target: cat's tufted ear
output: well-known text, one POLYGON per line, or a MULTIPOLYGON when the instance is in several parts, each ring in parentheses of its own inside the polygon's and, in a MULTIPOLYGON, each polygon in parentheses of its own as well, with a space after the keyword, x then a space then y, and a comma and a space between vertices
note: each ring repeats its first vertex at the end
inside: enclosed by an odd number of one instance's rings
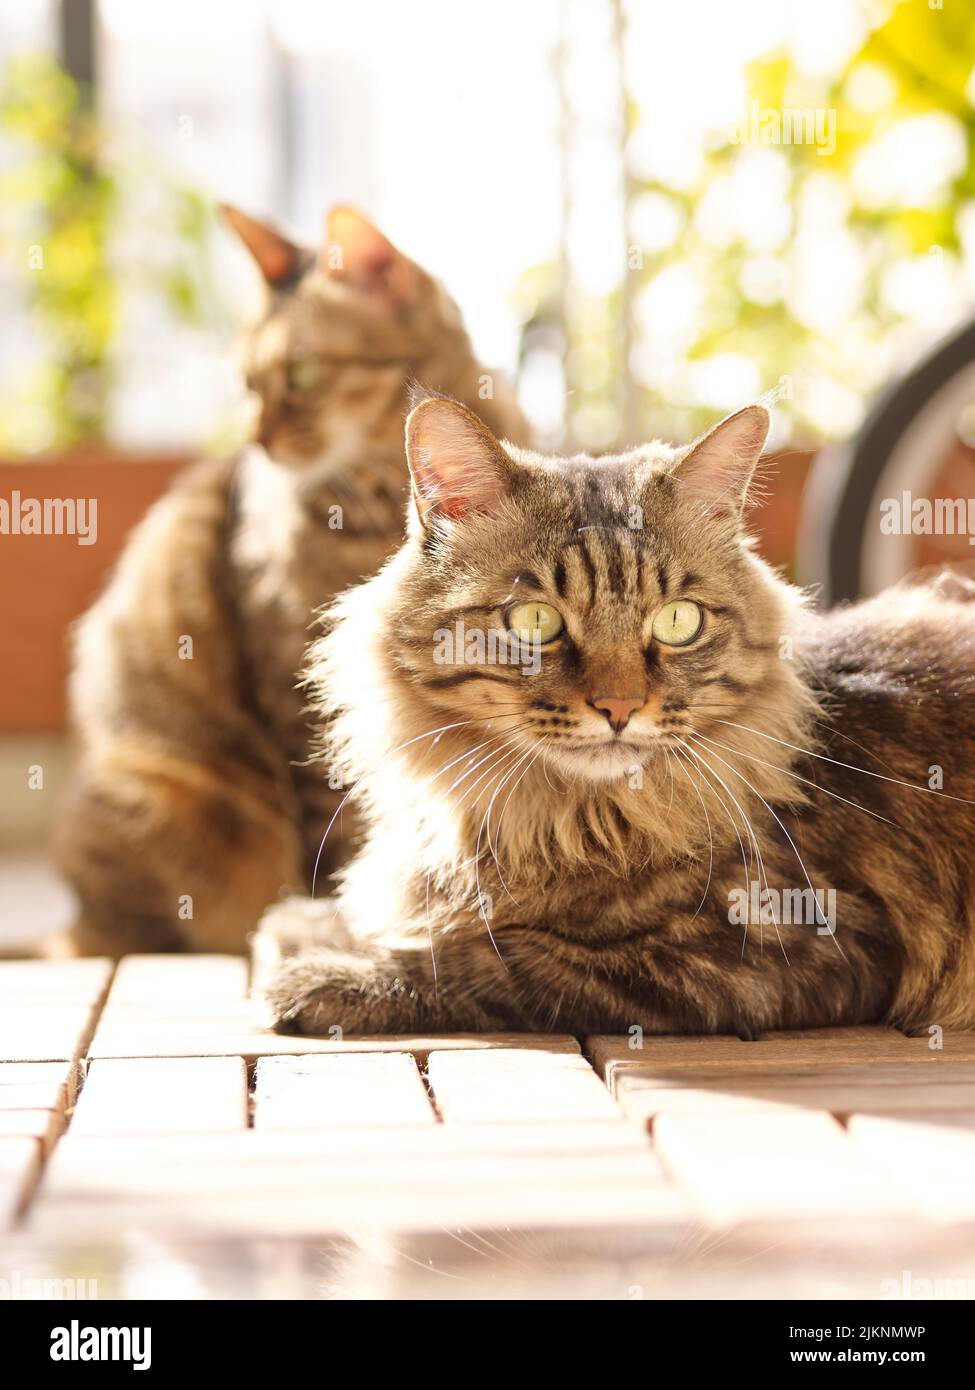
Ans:
POLYGON ((670 471, 682 486, 682 494, 700 500, 704 516, 731 513, 739 517, 746 502, 750 485, 769 432, 771 421, 768 409, 755 403, 726 418, 692 445, 670 471))
POLYGON ((363 214, 348 206, 332 208, 326 217, 325 240, 320 259, 322 268, 335 278, 342 280, 359 289, 382 295, 394 301, 405 301, 413 291, 416 271, 413 265, 363 214))
POLYGON ((491 514, 511 489, 514 464, 493 434, 471 410, 455 401, 439 397, 428 397, 414 406, 406 421, 406 449, 417 512, 422 525, 427 528, 436 515, 459 521, 471 514, 491 514))
POLYGON ((268 284, 275 286, 284 283, 294 275, 302 259, 302 249, 269 225, 251 217, 239 209, 229 204, 219 204, 219 210, 226 223, 239 237, 254 259, 268 284))

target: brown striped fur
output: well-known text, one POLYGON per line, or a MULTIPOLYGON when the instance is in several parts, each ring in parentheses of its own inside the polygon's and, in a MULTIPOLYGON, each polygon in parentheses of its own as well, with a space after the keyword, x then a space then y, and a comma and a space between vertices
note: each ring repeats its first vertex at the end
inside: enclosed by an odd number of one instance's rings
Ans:
MULTIPOLYGON (((57 859, 80 897, 81 915, 70 939, 55 948, 87 953, 184 950, 241 951, 262 910, 284 892, 308 891, 322 836, 340 796, 310 764, 309 720, 295 680, 317 607, 374 572, 402 539, 408 476, 401 437, 410 381, 417 376, 462 396, 504 435, 524 441, 528 430, 511 395, 476 362, 456 307, 442 287, 357 214, 342 208, 332 214, 320 254, 297 246, 263 224, 230 209, 228 217, 253 253, 267 280, 266 310, 247 336, 244 361, 255 404, 255 440, 237 459, 201 464, 188 472, 137 528, 104 595, 77 627, 71 691, 81 764, 58 834, 57 859)), ((323 882, 345 854, 340 833, 331 836, 318 868, 323 882)))
POLYGON ((758 559, 748 539, 742 507, 769 423, 761 406, 739 412, 690 449, 653 444, 617 458, 550 459, 499 444, 460 406, 426 400, 409 417, 410 452, 418 506, 407 542, 375 578, 338 600, 333 631, 312 649, 309 680, 324 712, 340 711, 325 756, 356 784, 368 831, 334 902, 286 902, 268 914, 259 937, 292 952, 265 990, 278 1028, 300 1032, 536 1028, 576 1031, 735 1032, 886 1021, 907 1027, 975 1025, 975 776, 970 755, 975 728, 975 586, 954 578, 920 581, 824 618, 758 559), (558 608, 565 632, 544 648, 538 674, 500 665, 438 664, 435 634, 460 618, 498 629, 510 604, 529 598, 558 608), (729 909, 734 891, 752 880, 784 892, 812 887, 837 894, 831 919, 735 923, 729 909), (701 635, 684 647, 667 647, 650 633, 654 612, 679 595, 704 609, 701 635), (594 705, 601 693, 645 700, 620 733, 594 705), (928 787, 935 764, 944 770, 943 789, 928 787))

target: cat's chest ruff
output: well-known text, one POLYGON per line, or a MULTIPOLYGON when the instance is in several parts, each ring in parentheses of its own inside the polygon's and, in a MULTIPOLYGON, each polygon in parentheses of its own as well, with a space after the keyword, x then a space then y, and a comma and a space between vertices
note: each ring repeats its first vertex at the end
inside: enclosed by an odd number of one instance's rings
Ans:
POLYGON ((588 866, 554 864, 539 860, 516 869, 502 861, 503 883, 487 856, 479 871, 479 892, 489 894, 502 922, 532 922, 535 926, 572 922, 583 936, 594 926, 601 932, 624 930, 637 909, 643 921, 656 911, 668 910, 696 894, 695 905, 702 895, 708 870, 707 855, 702 865, 694 855, 664 856, 652 863, 645 854, 629 869, 594 863, 588 866))
POLYGON ((289 470, 271 459, 256 445, 242 457, 237 482, 236 510, 237 518, 233 543, 234 560, 270 593, 294 586, 303 589, 311 583, 310 601, 317 607, 337 588, 350 581, 344 572, 350 562, 358 577, 364 558, 378 565, 401 534, 405 478, 402 464, 383 455, 364 461, 354 470, 332 456, 302 471, 289 470), (349 553, 362 544, 376 548, 375 557, 349 553), (336 586, 327 586, 328 573, 335 574, 336 586))

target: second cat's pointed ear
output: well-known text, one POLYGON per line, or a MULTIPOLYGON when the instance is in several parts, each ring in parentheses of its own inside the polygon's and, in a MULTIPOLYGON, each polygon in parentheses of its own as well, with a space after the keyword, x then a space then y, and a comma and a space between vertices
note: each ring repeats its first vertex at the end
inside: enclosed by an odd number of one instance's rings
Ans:
POLYGON ((693 444, 671 469, 671 474, 681 485, 683 494, 701 502, 702 514, 711 515, 728 512, 740 515, 771 426, 771 417, 764 406, 755 403, 726 418, 693 444))
POLYGON ((332 208, 326 217, 325 242, 321 255, 321 267, 337 279, 343 280, 356 288, 400 300, 407 299, 412 291, 415 273, 412 263, 361 213, 348 205, 332 208))
POLYGON ((422 525, 427 528, 437 515, 457 521, 473 514, 491 514, 511 491, 514 466, 511 459, 490 431, 472 411, 455 401, 438 397, 428 397, 414 406, 406 421, 406 449, 417 512, 422 525))
POLYGON ((239 237, 254 259, 268 284, 278 285, 290 279, 295 273, 301 261, 302 249, 268 224, 252 217, 230 204, 221 203, 219 210, 225 222, 239 237))

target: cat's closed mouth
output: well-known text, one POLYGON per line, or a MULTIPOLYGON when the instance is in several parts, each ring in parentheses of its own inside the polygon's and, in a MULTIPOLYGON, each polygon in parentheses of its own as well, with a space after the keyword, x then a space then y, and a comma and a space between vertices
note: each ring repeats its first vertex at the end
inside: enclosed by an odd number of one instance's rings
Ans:
POLYGON ((657 748, 664 749, 666 745, 661 737, 652 734, 638 741, 622 739, 617 733, 614 737, 562 742, 548 750, 548 757, 562 772, 598 781, 622 776, 645 764, 657 748))
POLYGON ((642 753, 648 751, 651 745, 663 741, 657 736, 651 735, 639 740, 629 740, 615 735, 608 738, 597 738, 573 741, 565 741, 560 744, 560 751, 579 752, 593 754, 621 752, 642 753))

